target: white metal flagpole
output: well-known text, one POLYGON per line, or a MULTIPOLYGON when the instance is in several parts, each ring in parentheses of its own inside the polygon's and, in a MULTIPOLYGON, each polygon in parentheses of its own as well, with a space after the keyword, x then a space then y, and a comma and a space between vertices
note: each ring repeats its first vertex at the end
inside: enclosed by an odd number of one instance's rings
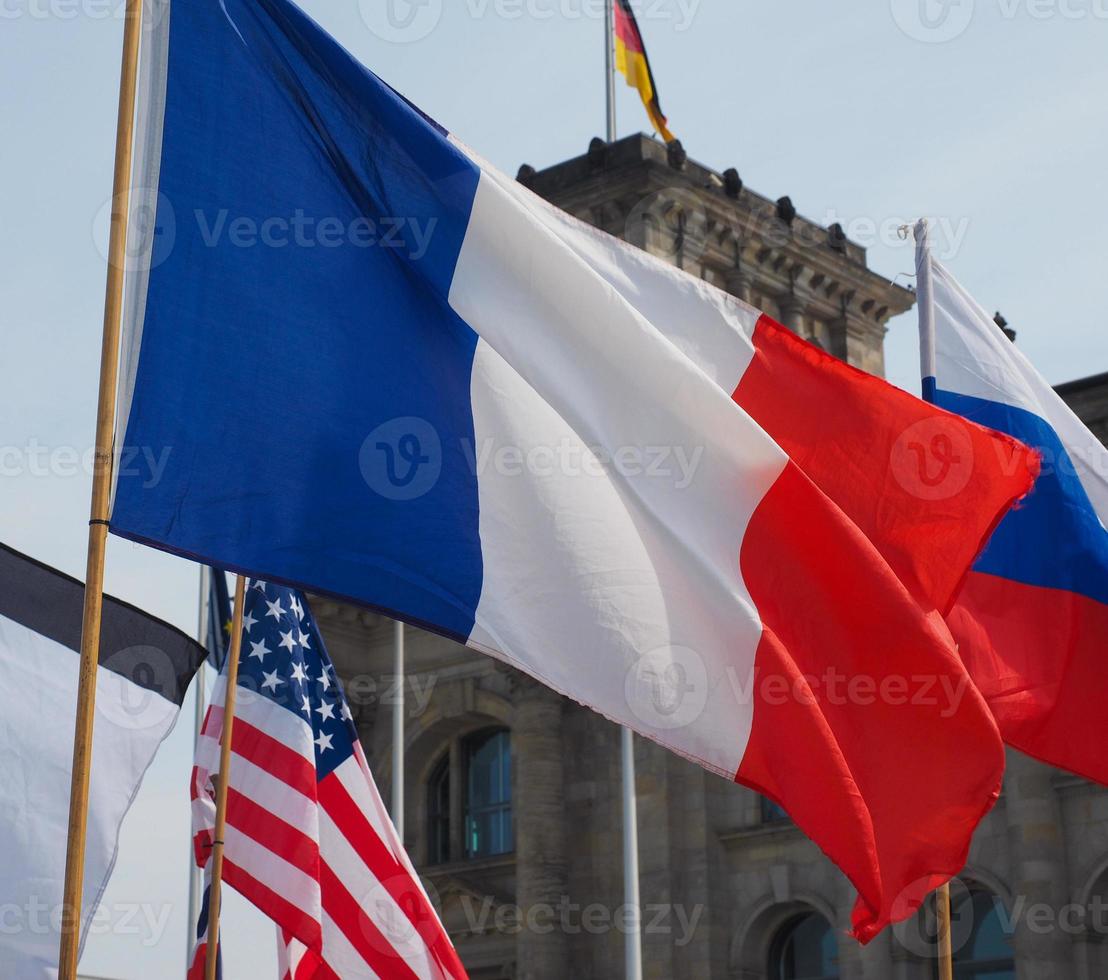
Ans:
POLYGON ((615 73, 615 49, 614 4, 618 0, 606 0, 605 7, 605 82, 606 104, 606 134, 607 142, 612 143, 616 138, 615 73))
MULTIPOLYGON (((192 961, 195 942, 195 929, 200 913, 203 887, 202 870, 196 863, 192 843, 192 836, 190 827, 188 855, 189 879, 188 924, 186 930, 186 972, 192 961)), ((207 648, 208 634, 208 618, 211 613, 209 599, 209 569, 201 564, 199 579, 199 596, 197 638, 207 648)), ((195 698, 194 703, 194 754, 199 741, 206 708, 206 687, 205 664, 201 663, 196 673, 194 683, 195 698)))
POLYGON ((631 729, 623 728, 621 734, 622 764, 624 899, 631 921, 626 922, 625 943, 625 980, 642 980, 641 913, 639 889, 639 880, 634 748, 634 737, 631 729))
POLYGON ((403 840, 404 810, 404 768, 405 762, 404 739, 405 683, 405 643, 404 624, 397 620, 394 624, 394 681, 395 685, 392 720, 393 729, 392 819, 401 840, 403 840))
MULTIPOLYGON (((642 980, 641 911, 640 900, 637 828, 637 808, 633 732, 625 727, 621 733, 622 801, 624 888, 624 901, 632 920, 626 923, 625 942, 625 980, 642 980)), ((606 131, 607 143, 613 143, 616 139, 614 3, 619 0, 605 0, 605 63, 606 131)))
MULTIPOLYGON (((914 233, 917 245, 917 306, 920 329, 921 367, 921 379, 924 400, 934 401, 933 383, 936 377, 936 363, 931 261, 927 219, 920 218, 915 227, 914 233)), ((949 883, 944 883, 935 893, 937 932, 938 971, 940 980, 953 980, 951 924, 951 893, 949 883)))

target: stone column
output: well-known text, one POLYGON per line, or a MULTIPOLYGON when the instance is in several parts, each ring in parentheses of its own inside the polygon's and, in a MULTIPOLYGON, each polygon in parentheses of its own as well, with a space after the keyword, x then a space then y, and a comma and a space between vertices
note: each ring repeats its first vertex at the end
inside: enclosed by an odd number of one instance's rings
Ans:
POLYGON ((513 774, 517 900, 523 918, 517 942, 517 980, 559 980, 570 975, 568 940, 561 924, 561 906, 567 891, 567 866, 565 828, 563 746, 561 728, 563 702, 558 694, 520 674, 513 678, 516 704, 516 722, 511 732, 513 774))
POLYGON ((726 283, 726 290, 748 304, 752 303, 753 283, 753 278, 745 267, 736 267, 728 276, 726 283))
POLYGON ((1017 972, 1021 980, 1052 980, 1073 976, 1072 949, 1066 935, 1058 928, 1057 912, 1069 899, 1060 804, 1052 782, 1053 769, 1018 753, 1009 751, 1005 783, 1005 801, 1011 862, 1011 886, 1015 905, 1014 944, 1017 972), (1053 916, 1043 910, 1053 909, 1053 916))
POLYGON ((794 290, 781 299, 779 303, 783 324, 799 336, 804 336, 802 328, 802 320, 805 304, 799 295, 794 290))

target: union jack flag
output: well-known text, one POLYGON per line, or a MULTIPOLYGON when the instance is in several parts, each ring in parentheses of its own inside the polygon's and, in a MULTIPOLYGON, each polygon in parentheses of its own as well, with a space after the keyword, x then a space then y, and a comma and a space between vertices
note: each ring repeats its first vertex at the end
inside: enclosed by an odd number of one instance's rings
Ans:
MULTIPOLYGON (((297 980, 396 978, 427 980, 464 980, 465 972, 407 856, 373 782, 346 699, 302 593, 257 580, 247 587, 234 722, 222 878, 277 924, 282 976, 297 980)), ((194 845, 197 863, 206 867, 211 851, 215 818, 215 789, 226 687, 226 667, 218 679, 197 747, 192 782, 194 845)))

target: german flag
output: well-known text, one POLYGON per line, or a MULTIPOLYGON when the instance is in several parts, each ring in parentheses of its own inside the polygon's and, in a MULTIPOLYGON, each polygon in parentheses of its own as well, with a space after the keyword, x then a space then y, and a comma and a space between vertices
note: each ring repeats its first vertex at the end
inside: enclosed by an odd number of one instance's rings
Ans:
POLYGON ((614 0, 614 18, 616 67, 624 76, 629 86, 637 89, 655 129, 667 143, 676 139, 667 127, 667 120, 662 111, 644 43, 629 0, 614 0))

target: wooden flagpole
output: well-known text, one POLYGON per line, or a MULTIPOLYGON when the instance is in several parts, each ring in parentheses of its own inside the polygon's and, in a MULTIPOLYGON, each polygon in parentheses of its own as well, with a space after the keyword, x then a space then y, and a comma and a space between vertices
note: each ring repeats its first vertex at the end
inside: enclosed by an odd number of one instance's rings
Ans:
POLYGON ((228 656, 220 752, 220 765, 216 791, 216 817, 213 841, 212 862, 208 914, 208 933, 205 968, 205 980, 216 980, 218 959, 221 881, 233 728, 236 702, 237 678, 241 649, 245 583, 245 578, 239 574, 236 579, 231 638, 228 656))
POLYGON ((104 566, 112 480, 116 396, 131 177, 135 103, 142 22, 142 0, 127 0, 119 91, 107 277, 106 283, 95 444, 78 687, 59 957, 59 980, 75 980, 79 953, 92 743, 101 625, 104 566))
POLYGON ((939 976, 939 980, 953 980, 951 924, 951 895, 949 882, 940 887, 936 893, 937 933, 939 976))

